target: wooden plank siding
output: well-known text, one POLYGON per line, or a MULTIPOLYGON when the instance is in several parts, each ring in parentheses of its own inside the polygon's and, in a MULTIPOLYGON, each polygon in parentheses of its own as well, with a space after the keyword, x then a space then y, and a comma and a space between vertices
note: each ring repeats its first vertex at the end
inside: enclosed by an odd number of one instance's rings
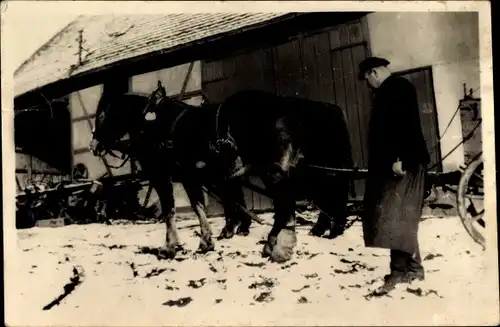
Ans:
POLYGON ((436 165, 436 166, 432 171, 442 171, 442 165, 438 164, 441 159, 441 153, 439 143, 439 131, 437 117, 437 113, 434 94, 434 90, 432 78, 432 71, 430 67, 424 67, 408 71, 397 72, 396 75, 401 76, 407 79, 412 83, 416 90, 420 111, 419 111, 422 129, 430 156, 430 163, 429 167, 436 165))
MULTIPOLYGON (((356 21, 343 25, 337 27, 329 32, 332 66, 334 73, 334 87, 336 103, 343 109, 350 134, 353 161, 355 166, 361 168, 366 168, 368 163, 368 147, 366 133, 367 135, 371 106, 370 93, 366 83, 357 79, 358 64, 363 60, 369 56, 369 51, 368 42, 366 38, 367 33, 363 31, 363 23, 361 19, 356 21)), ((358 180, 354 182, 357 195, 364 194, 364 180, 358 180)))
POLYGON ((277 90, 277 94, 281 96, 305 97, 305 93, 304 68, 301 56, 300 44, 299 40, 294 40, 290 42, 276 46, 274 50, 274 57, 276 70, 275 71, 277 90))

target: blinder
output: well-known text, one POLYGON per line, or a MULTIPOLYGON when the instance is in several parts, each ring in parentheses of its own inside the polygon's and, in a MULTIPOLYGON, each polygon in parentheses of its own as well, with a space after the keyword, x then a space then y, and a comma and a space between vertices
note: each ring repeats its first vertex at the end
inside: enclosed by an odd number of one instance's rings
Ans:
POLYGON ((144 107, 143 116, 145 117, 148 112, 154 111, 154 108, 158 107, 164 100, 167 96, 166 91, 160 80, 158 80, 157 84, 157 88, 152 92, 148 99, 148 102, 145 108, 144 107))

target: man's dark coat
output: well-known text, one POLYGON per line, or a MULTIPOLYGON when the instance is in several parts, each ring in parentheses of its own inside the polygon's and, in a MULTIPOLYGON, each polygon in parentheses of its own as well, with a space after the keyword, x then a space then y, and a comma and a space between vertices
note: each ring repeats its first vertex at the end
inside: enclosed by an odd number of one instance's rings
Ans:
POLYGON ((364 199, 364 206, 363 225, 365 245, 369 247, 377 247, 403 251, 414 254, 418 247, 418 225, 421 215, 423 203, 426 167, 429 162, 429 156, 420 123, 419 110, 416 93, 412 84, 404 78, 391 75, 381 85, 377 90, 371 115, 369 137, 369 159, 368 168, 369 172, 364 199), (395 176, 391 166, 399 159, 403 164, 403 168, 406 172, 406 176, 395 176))

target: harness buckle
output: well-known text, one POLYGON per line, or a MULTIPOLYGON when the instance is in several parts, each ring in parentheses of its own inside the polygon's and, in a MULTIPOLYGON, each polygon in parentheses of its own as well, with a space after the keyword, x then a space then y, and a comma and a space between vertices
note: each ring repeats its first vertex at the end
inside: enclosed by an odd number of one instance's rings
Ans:
POLYGON ((173 142, 172 140, 168 140, 165 145, 166 148, 169 149, 173 149, 173 142))

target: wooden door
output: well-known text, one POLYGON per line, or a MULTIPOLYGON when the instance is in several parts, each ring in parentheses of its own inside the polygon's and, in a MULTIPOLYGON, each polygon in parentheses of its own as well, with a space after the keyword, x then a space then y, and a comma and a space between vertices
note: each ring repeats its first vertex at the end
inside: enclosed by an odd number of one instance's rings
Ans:
POLYGON ((434 90, 432 78, 432 69, 427 67, 414 70, 396 73, 401 76, 407 79, 412 83, 416 90, 420 112, 419 110, 422 130, 430 156, 430 162, 429 167, 437 166, 431 170, 434 171, 442 171, 442 165, 440 164, 441 154, 439 140, 439 132, 434 94, 434 90))
MULTIPOLYGON (((332 69, 333 73, 333 83, 335 98, 335 103, 343 109, 347 122, 350 138, 354 165, 359 168, 366 168, 368 163, 368 129, 371 110, 371 96, 369 88, 364 81, 358 80, 357 76, 359 63, 370 56, 365 28, 362 21, 359 20, 337 27, 329 33, 332 69)), ((358 196, 362 196, 364 192, 364 180, 357 180, 355 183, 355 190, 358 196)))
POLYGON ((330 47, 329 32, 314 35, 303 38, 301 44, 302 69, 304 85, 304 97, 314 101, 320 101, 330 103, 335 103, 335 94, 333 84, 333 74, 330 51, 330 47))

